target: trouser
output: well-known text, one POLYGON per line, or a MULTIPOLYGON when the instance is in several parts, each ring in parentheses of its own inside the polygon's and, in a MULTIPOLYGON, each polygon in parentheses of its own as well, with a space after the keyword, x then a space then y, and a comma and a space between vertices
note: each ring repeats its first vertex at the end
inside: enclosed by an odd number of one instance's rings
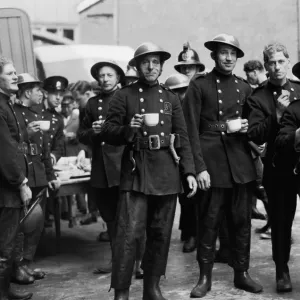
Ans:
POLYGON ((185 194, 180 194, 179 197, 179 201, 181 206, 181 210, 180 219, 179 229, 181 229, 184 240, 186 240, 191 237, 195 237, 197 233, 197 220, 196 216, 195 203, 190 200, 192 199, 188 199, 185 194))
POLYGON ((136 242, 144 235, 145 231, 147 236, 146 245, 141 267, 144 271, 145 276, 161 276, 165 274, 172 229, 176 205, 177 195, 153 196, 148 196, 134 191, 128 192, 121 192, 118 208, 117 218, 116 237, 114 245, 112 270, 111 287, 117 289, 122 289, 129 288, 130 284, 136 256, 136 242))
POLYGON ((272 249, 273 255, 273 259, 277 268, 282 269, 288 262, 290 257, 291 243, 292 226, 295 214, 297 202, 297 186, 299 178, 295 176, 281 176, 275 177, 275 176, 266 181, 265 187, 269 201, 270 210, 269 208, 271 224, 272 249))
MULTIPOLYGON (((15 255, 15 263, 18 264, 22 262, 22 260, 26 260, 30 262, 33 261, 44 227, 44 217, 37 225, 34 231, 28 233, 24 233, 21 227, 18 235, 16 244, 15 255)), ((32 195, 32 199, 30 204, 37 200, 36 197, 46 186, 40 187, 31 187, 32 195)), ((45 215, 46 197, 46 188, 43 194, 43 198, 40 203, 42 210, 45 215)))
POLYGON ((198 213, 198 238, 197 259, 199 263, 213 263, 215 254, 215 244, 220 224, 223 220, 225 214, 227 223, 231 254, 229 258, 229 265, 237 271, 245 271, 249 268, 251 229, 251 211, 254 183, 242 184, 234 184, 233 188, 217 188, 213 187, 202 194, 201 199, 198 203, 197 207, 198 213))
POLYGON ((14 252, 17 234, 19 229, 19 225, 21 212, 21 208, 16 208, 0 207, 0 299, 7 293, 9 286, 12 269, 13 256, 14 252))

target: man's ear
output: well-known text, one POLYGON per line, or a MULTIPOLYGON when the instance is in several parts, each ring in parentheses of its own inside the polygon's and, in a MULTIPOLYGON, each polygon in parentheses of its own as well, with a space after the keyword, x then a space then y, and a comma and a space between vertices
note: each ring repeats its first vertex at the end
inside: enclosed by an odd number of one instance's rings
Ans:
POLYGON ((24 93, 25 96, 28 100, 30 97, 31 93, 31 89, 26 89, 24 93))
POLYGON ((215 61, 216 59, 216 55, 215 51, 212 51, 210 55, 213 60, 215 61))

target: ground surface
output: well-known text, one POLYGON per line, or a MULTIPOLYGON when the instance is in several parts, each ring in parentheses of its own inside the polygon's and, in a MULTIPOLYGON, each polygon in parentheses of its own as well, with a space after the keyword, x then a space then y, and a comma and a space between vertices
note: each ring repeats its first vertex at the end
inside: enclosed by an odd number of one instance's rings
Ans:
MULTIPOLYGON (((55 238, 53 230, 48 230, 41 245, 39 253, 34 266, 42 268, 47 272, 47 276, 44 280, 36 281, 33 285, 20 287, 20 289, 34 292, 33 300, 113 300, 113 290, 108 292, 110 284, 110 275, 100 276, 91 274, 94 267, 108 261, 110 257, 109 247, 108 243, 100 243, 95 240, 102 227, 100 222, 85 226, 79 226, 69 229, 66 221, 62 221, 61 253, 55 255, 55 238)), ((258 235, 253 232, 254 228, 262 226, 265 222, 254 220, 252 224, 251 275, 264 286, 264 292, 256 295, 237 290, 233 286, 233 277, 232 270, 225 264, 215 264, 213 272, 213 285, 212 290, 204 299, 238 300, 287 299, 300 299, 300 210, 294 222, 293 233, 294 241, 290 266, 290 271, 294 289, 292 293, 281 295, 275 293, 274 266, 271 256, 271 240, 260 240, 258 235)), ((196 253, 186 254, 181 253, 182 245, 179 238, 180 234, 178 229, 179 209, 178 205, 174 225, 166 278, 163 278, 161 284, 164 296, 169 300, 176 300, 189 299, 189 295, 198 278, 198 268, 195 258, 196 253)), ((133 280, 131 290, 131 300, 142 300, 142 281, 133 280)))

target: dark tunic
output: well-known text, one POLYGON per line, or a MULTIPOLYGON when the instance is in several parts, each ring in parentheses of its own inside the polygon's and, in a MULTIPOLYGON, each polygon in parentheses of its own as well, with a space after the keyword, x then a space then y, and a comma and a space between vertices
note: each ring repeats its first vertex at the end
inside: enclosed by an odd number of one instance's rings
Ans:
POLYGON ((31 187, 37 187, 46 186, 48 182, 56 179, 51 162, 50 151, 48 143, 48 135, 42 131, 36 132, 33 136, 29 138, 27 131, 27 125, 34 121, 42 120, 42 116, 33 108, 22 106, 24 105, 15 104, 14 107, 20 126, 24 139, 28 146, 28 150, 31 145, 34 149, 33 155, 30 153, 27 154, 28 164, 28 185, 31 187), (37 154, 35 156, 35 150, 37 154))
POLYGON ((0 93, 0 170, 0 207, 8 207, 17 208, 21 207, 21 203, 20 192, 18 188, 25 179, 27 167, 26 158, 24 154, 19 150, 19 146, 23 141, 23 139, 13 107, 7 95, 0 93))
POLYGON ((102 140, 98 134, 95 134, 92 128, 92 123, 99 120, 105 120, 107 115, 108 107, 110 101, 115 92, 105 94, 107 93, 102 93, 89 99, 85 109, 85 114, 77 134, 80 142, 91 147, 92 149, 92 159, 91 182, 91 187, 102 188, 106 188, 120 185, 120 177, 121 159, 124 147, 120 146, 118 147, 107 144, 102 140))
POLYGON ((256 179, 256 173, 248 142, 247 135, 241 133, 227 134, 224 128, 226 120, 234 118, 242 117, 244 103, 251 92, 251 87, 241 79, 233 75, 224 75, 218 72, 215 69, 206 75, 198 75, 191 81, 184 100, 183 108, 190 140, 194 157, 197 174, 205 170, 207 170, 210 175, 212 187, 216 187, 225 188, 232 187, 233 183, 244 184, 252 181, 256 179))
POLYGON ((193 160, 181 106, 179 99, 174 93, 162 85, 157 84, 150 86, 140 80, 117 91, 111 100, 109 109, 105 123, 102 130, 101 137, 108 143, 116 145, 126 145, 122 160, 121 183, 120 188, 124 191, 134 191, 142 193, 146 195, 165 195, 176 194, 181 191, 181 180, 180 173, 185 177, 190 174, 195 173, 193 160), (162 148, 158 150, 152 150, 145 148, 138 150, 132 150, 132 145, 139 139, 143 142, 148 142, 149 136, 156 135, 161 140, 161 144, 172 133, 179 134, 181 147, 177 149, 177 153, 181 158, 178 166, 175 162, 168 148, 162 148), (159 113, 159 124, 153 127, 149 127, 145 125, 138 129, 131 128, 129 124, 132 118, 135 114, 143 114, 145 113, 159 113), (131 150, 136 163, 136 169, 132 173, 133 165, 131 161, 131 150), (127 138, 135 131, 135 138, 133 143, 127 138))

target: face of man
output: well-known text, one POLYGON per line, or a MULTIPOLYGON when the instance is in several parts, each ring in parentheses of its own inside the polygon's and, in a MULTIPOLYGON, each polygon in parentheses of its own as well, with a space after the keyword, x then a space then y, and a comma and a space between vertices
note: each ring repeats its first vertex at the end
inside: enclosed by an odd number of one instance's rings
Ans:
POLYGON ((61 112, 65 118, 66 117, 67 117, 71 115, 72 111, 75 107, 74 102, 73 102, 69 99, 64 99, 61 104, 61 112))
POLYGON ((286 78, 289 67, 289 59, 285 57, 282 51, 278 52, 275 52, 270 55, 267 63, 265 63, 265 67, 269 74, 271 80, 278 81, 284 80, 286 78))
POLYGON ((249 72, 245 72, 247 77, 247 81, 252 85, 257 85, 259 84, 258 79, 257 71, 255 70, 249 72))
POLYGON ((219 45, 216 51, 215 58, 216 67, 221 73, 228 74, 232 73, 237 61, 237 51, 234 47, 227 45, 219 45))
POLYGON ((30 104, 32 105, 36 105, 40 104, 43 98, 43 93, 40 86, 36 85, 38 86, 35 86, 31 89, 27 91, 28 99, 30 100, 30 104))
POLYGON ((197 73, 199 68, 198 69, 197 65, 184 65, 180 66, 180 73, 181 73, 185 75, 190 79, 197 73))
POLYGON ((181 102, 182 102, 185 96, 185 95, 187 88, 188 87, 184 87, 182 88, 174 89, 173 92, 175 92, 179 98, 181 102))
POLYGON ((5 93, 9 95, 18 91, 18 87, 17 82, 18 82, 18 78, 16 74, 16 71, 13 65, 9 63, 5 65, 4 64, 2 72, 0 75, 0 87, 5 93))
POLYGON ((115 90, 119 81, 119 76, 114 68, 113 68, 109 66, 103 66, 103 67, 99 69, 99 84, 103 92, 108 93, 115 90))
POLYGON ((160 61, 160 57, 159 55, 149 54, 142 58, 142 59, 139 65, 140 74, 148 83, 152 84, 156 83, 156 82, 162 71, 162 65, 160 61))
POLYGON ((61 103, 63 98, 64 92, 60 91, 49 91, 47 97, 47 101, 50 108, 54 108, 58 107, 61 103))

